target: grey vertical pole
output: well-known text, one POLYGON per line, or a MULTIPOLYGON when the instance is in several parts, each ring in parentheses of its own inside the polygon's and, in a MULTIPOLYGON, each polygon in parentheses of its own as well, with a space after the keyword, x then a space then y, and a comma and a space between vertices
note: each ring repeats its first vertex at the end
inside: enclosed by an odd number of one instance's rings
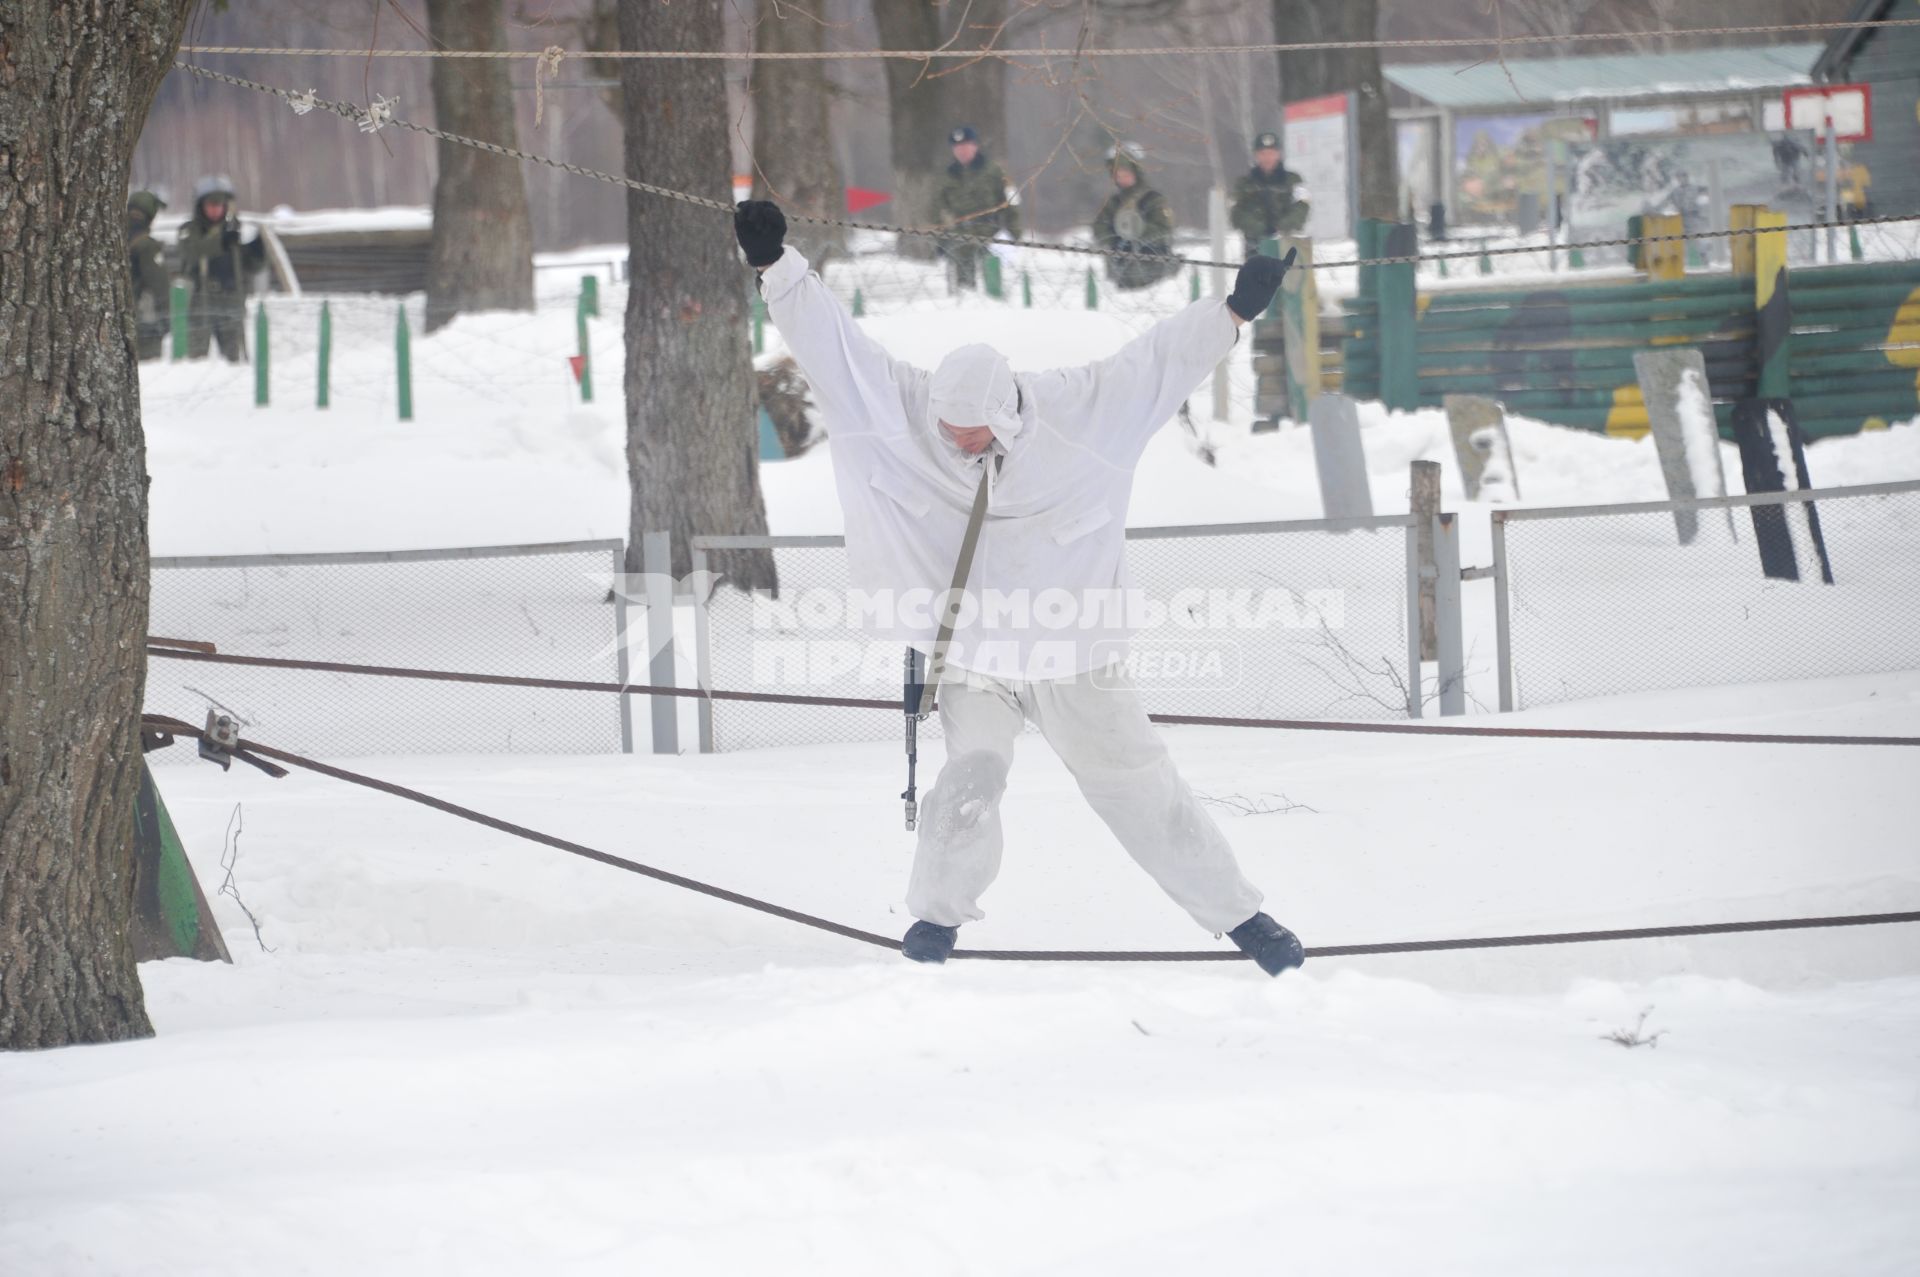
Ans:
MULTIPOLYGON (((1226 192, 1220 186, 1209 190, 1208 208, 1211 248, 1214 261, 1226 261, 1228 228, 1226 192)), ((1227 363, 1224 359, 1214 370, 1212 382, 1212 404, 1214 421, 1226 421, 1230 414, 1230 387, 1227 363)), ((1226 272, 1222 268, 1211 271, 1211 296, 1225 298, 1227 291, 1226 272)))
POLYGON ((1829 225, 1826 232, 1828 264, 1836 264, 1839 260, 1839 246, 1837 222, 1839 215, 1839 179, 1838 175, 1839 157, 1837 135, 1829 98, 1825 120, 1826 128, 1827 219, 1829 225))
POLYGON ((1496 620, 1496 661, 1498 676, 1498 709, 1503 713, 1512 711, 1514 706, 1509 605, 1509 571, 1506 542, 1506 510, 1491 510, 1491 524, 1496 620))
POLYGON ((1457 716, 1465 713, 1464 663, 1461 609, 1461 581, 1458 540, 1458 517, 1456 513, 1442 513, 1434 516, 1435 566, 1437 570, 1436 595, 1436 623, 1438 646, 1438 694, 1441 716, 1457 716))
MULTIPOLYGON (((1726 195, 1722 161, 1716 157, 1709 164, 1709 195, 1711 222, 1710 229, 1724 233, 1730 229, 1729 213, 1726 195)), ((1729 241, 1725 239, 1707 240, 1712 260, 1725 265, 1729 251, 1729 241)))
MULTIPOLYGON (((623 687, 630 684, 629 638, 627 597, 624 590, 625 546, 615 546, 612 551, 611 591, 615 609, 615 630, 616 680, 623 687)), ((632 754, 633 748, 632 697, 623 692, 617 696, 621 753, 632 754)))
POLYGON ((1416 515, 1409 518, 1406 531, 1407 653, 1407 675, 1408 717, 1414 719, 1422 718, 1422 632, 1420 539, 1419 532, 1421 519, 1416 515))
POLYGON ((1558 160, 1557 149, 1552 139, 1545 141, 1546 157, 1546 185, 1545 212, 1547 223, 1550 271, 1558 272, 1560 266, 1557 193, 1558 189, 1558 160))
MULTIPOLYGON (((647 623, 649 649, 651 653, 649 680, 654 686, 673 686, 677 683, 673 650, 673 586, 670 533, 663 531, 647 531, 642 537, 642 559, 648 610, 647 623)), ((653 752, 657 754, 678 754, 677 697, 651 696, 653 752)))
MULTIPOLYGON (((691 551, 692 580, 696 653, 696 678, 699 689, 704 692, 712 689, 708 600, 709 583, 706 552, 696 539, 691 551)), ((714 753, 713 702, 703 697, 697 701, 698 747, 700 753, 714 753)))

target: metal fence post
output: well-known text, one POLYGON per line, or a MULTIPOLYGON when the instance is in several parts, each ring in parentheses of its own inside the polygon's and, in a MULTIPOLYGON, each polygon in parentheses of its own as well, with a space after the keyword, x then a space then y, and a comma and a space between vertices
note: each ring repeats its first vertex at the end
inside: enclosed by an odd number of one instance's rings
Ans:
POLYGON ((1511 712, 1514 706, 1510 619, 1509 614, 1509 569, 1506 544, 1506 511, 1496 509, 1491 512, 1491 537, 1493 560, 1496 632, 1496 660, 1498 679, 1498 708, 1501 713, 1511 712))
POLYGON ((1406 685, 1408 718, 1416 719, 1422 718, 1422 586, 1420 545, 1422 520, 1417 515, 1409 518, 1406 530, 1406 585, 1407 675, 1406 685))
MULTIPOLYGON (((706 552, 696 539, 691 551, 692 584, 694 611, 694 627, 697 685, 702 692, 710 691, 712 684, 708 600, 708 574, 706 552)), ((698 747, 700 753, 714 753, 713 703, 704 696, 697 701, 698 747)))
MULTIPOLYGON (((615 613, 615 642, 616 680, 624 687, 631 685, 629 650, 629 616, 624 581, 626 553, 624 545, 617 545, 611 549, 612 561, 610 581, 615 613)), ((624 692, 617 696, 621 753, 633 754, 632 697, 624 692)))
POLYGON ((592 361, 588 324, 588 295, 582 292, 576 310, 576 328, 578 359, 578 385, 582 403, 589 403, 593 401, 592 361))
POLYGON ((404 302, 398 305, 395 342, 398 407, 398 419, 403 422, 413 420, 413 407, 410 344, 410 333, 404 302))
POLYGON ((170 360, 175 362, 187 359, 189 355, 188 327, 189 323, 189 291, 185 283, 175 282, 169 289, 170 360))
POLYGON ((254 403, 260 407, 269 406, 270 396, 269 351, 269 321, 263 298, 256 306, 253 360, 254 360, 255 384, 254 403))
POLYGON ((330 407, 330 367, 332 336, 331 316, 328 302, 323 300, 319 316, 319 335, 318 339, 316 407, 322 409, 330 407))
MULTIPOLYGON (((674 615, 671 538, 667 531, 647 531, 642 538, 642 560, 648 608, 647 627, 650 656, 649 679, 654 686, 668 687, 677 685, 673 646, 674 615)), ((677 697, 651 696, 653 752, 657 754, 675 754, 679 753, 677 727, 677 697)))
POLYGON ((1461 575, 1458 541, 1458 515, 1450 512, 1436 515, 1433 520, 1435 561, 1438 577, 1436 592, 1436 624, 1438 644, 1437 688, 1442 717, 1465 714, 1464 661, 1461 608, 1461 575))

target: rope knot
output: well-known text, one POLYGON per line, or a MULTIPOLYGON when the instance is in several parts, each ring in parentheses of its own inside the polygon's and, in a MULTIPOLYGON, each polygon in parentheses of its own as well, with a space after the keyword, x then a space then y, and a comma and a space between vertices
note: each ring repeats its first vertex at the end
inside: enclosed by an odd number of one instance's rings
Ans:
POLYGON ((290 96, 288 100, 290 105, 297 116, 303 116, 311 112, 318 105, 316 89, 310 88, 303 93, 290 96))
POLYGON ((536 61, 535 74, 536 105, 535 122, 537 126, 542 122, 544 107, 544 90, 546 82, 556 76, 566 52, 560 45, 550 45, 540 53, 536 61))
POLYGON ((372 104, 366 110, 358 125, 360 131, 371 134, 375 133, 393 121, 393 109, 400 100, 397 94, 390 98, 383 95, 376 95, 372 104))

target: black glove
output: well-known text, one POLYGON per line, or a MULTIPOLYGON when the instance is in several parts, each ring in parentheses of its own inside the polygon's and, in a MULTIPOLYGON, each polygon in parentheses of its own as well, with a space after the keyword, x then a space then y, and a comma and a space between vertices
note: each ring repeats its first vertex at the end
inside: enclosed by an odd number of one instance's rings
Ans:
POLYGON ((749 264, 758 270, 777 262, 783 254, 783 242, 786 231, 786 219, 777 205, 769 201, 749 201, 738 203, 735 215, 736 238, 749 264))
POLYGON ((236 226, 229 224, 223 228, 221 238, 221 247, 226 250, 230 250, 240 241, 240 231, 236 226))
POLYGON ((1262 255, 1251 258, 1239 269, 1233 290, 1226 300, 1235 315, 1249 322, 1265 313, 1282 283, 1286 273, 1296 260, 1297 251, 1290 249, 1283 260, 1262 255))

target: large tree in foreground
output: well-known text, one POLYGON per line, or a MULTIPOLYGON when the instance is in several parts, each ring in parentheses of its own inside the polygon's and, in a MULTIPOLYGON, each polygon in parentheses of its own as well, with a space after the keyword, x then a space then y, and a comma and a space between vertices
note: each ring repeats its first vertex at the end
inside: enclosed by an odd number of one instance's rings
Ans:
MULTIPOLYGON (((765 534, 766 520, 757 467, 757 403, 749 340, 748 305, 752 277, 737 251, 728 213, 639 191, 628 191, 630 285, 626 313, 625 387, 631 488, 630 555, 637 556, 644 531, 667 530, 673 535, 676 577, 690 571, 690 538, 697 534, 765 534)), ((628 176, 668 189, 731 203, 730 123, 722 64, 716 60, 627 60, 621 62, 625 110, 625 160, 628 176)), ((620 0, 621 48, 637 51, 721 50, 723 0, 620 0)), ((773 585, 772 555, 762 551, 716 555, 716 568, 742 587, 773 585)))
POLYGON ((150 1035, 130 937, 134 872, 134 806, 141 764, 138 719, 144 684, 144 634, 149 610, 146 475, 124 224, 130 158, 154 94, 177 48, 192 0, 10 0, 0 7, 0 1047, 19 1050, 150 1035))
MULTIPOLYGON (((483 310, 533 310, 532 234, 522 162, 443 140, 437 143, 432 235, 426 293, 426 329, 431 332, 459 315, 483 310)), ((436 126, 446 131, 517 149, 514 96, 506 59, 441 59, 432 61, 431 82, 436 126)), ((426 0, 430 33, 439 47, 454 50, 505 50, 500 0, 426 0)))

